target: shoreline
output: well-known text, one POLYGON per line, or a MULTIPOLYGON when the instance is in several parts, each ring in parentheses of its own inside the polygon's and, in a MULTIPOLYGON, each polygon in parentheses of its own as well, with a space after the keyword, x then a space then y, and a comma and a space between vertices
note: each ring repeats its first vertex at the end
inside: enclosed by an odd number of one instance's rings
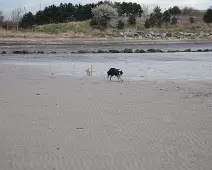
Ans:
POLYGON ((37 54, 27 55, 2 55, 0 58, 0 63, 13 64, 21 68, 25 66, 36 68, 34 69, 40 68, 50 72, 49 75, 53 73, 53 77, 56 75, 70 75, 76 77, 86 76, 85 70, 92 65, 95 71, 93 75, 95 77, 105 77, 106 73, 109 68, 113 67, 118 68, 124 71, 123 79, 128 80, 158 80, 169 79, 174 80, 178 79, 183 80, 211 80, 211 64, 212 60, 211 55, 211 51, 206 53, 174 53, 170 54, 166 53, 160 53, 152 54, 148 53, 138 54, 113 54, 99 54, 95 55, 90 53, 91 54, 75 54, 63 53, 49 54, 45 53, 44 55, 37 54))

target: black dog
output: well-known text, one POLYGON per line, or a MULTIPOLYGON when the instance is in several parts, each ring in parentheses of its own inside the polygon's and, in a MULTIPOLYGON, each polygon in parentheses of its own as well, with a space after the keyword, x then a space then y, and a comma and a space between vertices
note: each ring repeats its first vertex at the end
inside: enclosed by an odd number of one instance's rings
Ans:
POLYGON ((110 69, 107 73, 108 76, 107 77, 108 79, 110 75, 110 81, 112 77, 115 76, 119 79, 117 80, 121 80, 124 81, 121 79, 121 75, 123 75, 123 71, 115 68, 110 68, 110 69))

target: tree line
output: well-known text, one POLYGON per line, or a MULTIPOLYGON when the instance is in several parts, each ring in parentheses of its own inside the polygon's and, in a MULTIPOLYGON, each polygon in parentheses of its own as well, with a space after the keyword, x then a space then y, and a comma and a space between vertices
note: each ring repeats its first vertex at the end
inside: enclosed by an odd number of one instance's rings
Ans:
MULTIPOLYGON (((158 6, 156 6, 153 11, 150 15, 150 17, 146 19, 145 26, 145 28, 156 27, 154 26, 161 27, 163 23, 167 26, 170 24, 172 25, 177 24, 177 16, 181 15, 184 16, 190 16, 189 19, 189 21, 191 24, 195 22, 194 17, 191 15, 194 10, 191 8, 186 7, 182 9, 181 9, 177 6, 175 6, 166 10, 162 13, 161 10, 162 9, 158 6)), ((208 9, 204 14, 202 19, 203 19, 204 22, 209 25, 211 22, 212 24, 212 9, 208 9)))
MULTIPOLYGON (((106 29, 109 25, 115 28, 123 29, 126 24, 135 25, 137 17, 145 16, 146 20, 145 24, 145 28, 156 27, 160 27, 164 24, 168 25, 177 23, 177 15, 183 15, 190 16, 189 20, 191 23, 195 22, 194 18, 191 16, 194 9, 187 7, 181 9, 177 6, 172 7, 162 12, 161 7, 157 6, 153 9, 151 13, 145 15, 146 8, 137 3, 127 2, 120 2, 100 1, 97 3, 90 3, 83 5, 81 4, 63 3, 57 6, 53 4, 47 7, 43 10, 38 11, 34 15, 32 12, 28 12, 21 16, 20 15, 20 11, 18 10, 12 12, 12 18, 15 23, 19 26, 23 28, 30 28, 34 25, 41 25, 55 23, 63 23, 75 21, 81 21, 90 20, 90 26, 102 29, 106 29)), ((208 24, 212 23, 212 10, 208 9, 204 14, 203 21, 208 24)), ((4 18, 2 13, 0 10, 0 25, 6 26, 3 22, 4 18)))
POLYGON ((62 23, 74 21, 83 21, 88 20, 93 18, 92 9, 93 9, 100 5, 105 4, 112 6, 117 9, 119 17, 120 16, 124 14, 128 15, 132 13, 136 15, 141 16, 142 14, 142 9, 140 5, 140 4, 129 2, 130 3, 125 2, 119 3, 121 2, 115 2, 113 3, 108 1, 102 2, 104 1, 101 1, 97 3, 91 3, 83 5, 79 4, 73 5, 75 4, 69 3, 62 3, 58 6, 52 5, 47 7, 43 10, 38 11, 34 16, 32 12, 30 12, 26 13, 23 17, 20 23, 20 27, 26 28, 30 27, 33 25, 41 25, 55 23, 62 23))
MULTIPOLYGON (((113 6, 105 4, 102 4, 93 9, 92 10, 93 17, 90 22, 90 25, 97 28, 102 29, 106 29, 108 26, 120 29, 124 28, 126 24, 131 25, 135 25, 137 21, 137 19, 136 21, 138 15, 136 15, 132 13, 128 13, 127 18, 122 16, 117 18, 118 14, 118 8, 114 8, 113 6)), ((152 27, 159 27, 159 28, 164 24, 168 27, 170 24, 173 25, 177 24, 179 15, 184 16, 190 16, 189 21, 192 25, 195 21, 194 17, 192 17, 192 12, 198 12, 188 7, 181 9, 177 6, 171 7, 163 12, 159 6, 156 6, 153 10, 153 12, 149 14, 151 15, 145 17, 146 19, 144 27, 148 29, 152 27)), ((203 21, 209 25, 212 21, 212 10, 210 9, 204 13, 203 21)), ((141 16, 143 11, 141 8, 141 15, 138 16, 141 16)))

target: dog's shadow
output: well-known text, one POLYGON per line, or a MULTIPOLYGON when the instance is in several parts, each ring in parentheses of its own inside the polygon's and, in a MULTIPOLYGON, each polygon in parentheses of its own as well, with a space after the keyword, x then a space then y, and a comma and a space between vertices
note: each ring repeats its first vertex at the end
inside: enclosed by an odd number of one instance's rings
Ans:
POLYGON ((107 84, 112 83, 121 83, 119 84, 126 82, 123 80, 111 80, 105 79, 105 82, 109 83, 107 84))

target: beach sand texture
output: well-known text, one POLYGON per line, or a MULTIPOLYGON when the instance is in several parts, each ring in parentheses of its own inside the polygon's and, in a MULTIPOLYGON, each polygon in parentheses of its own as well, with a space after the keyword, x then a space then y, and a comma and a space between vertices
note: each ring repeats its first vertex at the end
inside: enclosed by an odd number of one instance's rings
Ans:
POLYGON ((212 82, 166 81, 130 81, 118 82, 114 79, 111 83, 103 78, 87 77, 74 78, 70 76, 59 76, 27 66, 0 65, 0 170, 180 170, 212 170, 212 82))

